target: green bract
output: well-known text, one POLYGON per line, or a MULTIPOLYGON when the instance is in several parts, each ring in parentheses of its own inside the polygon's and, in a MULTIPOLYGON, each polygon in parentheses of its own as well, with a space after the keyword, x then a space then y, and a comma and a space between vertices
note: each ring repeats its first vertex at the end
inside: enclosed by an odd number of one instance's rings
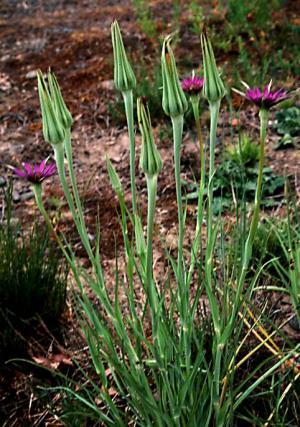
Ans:
POLYGON ((136 86, 136 79, 133 71, 126 54, 119 26, 116 20, 111 24, 111 30, 113 50, 114 62, 114 79, 115 87, 122 92, 133 90, 136 86))
POLYGON ((114 190, 118 196, 123 195, 123 191, 121 182, 116 170, 115 169, 109 158, 106 155, 106 160, 107 168, 111 184, 114 190))
POLYGON ((203 57, 204 79, 204 94, 209 102, 213 103, 217 101, 222 99, 225 95, 226 91, 223 83, 218 71, 211 43, 205 34, 202 33, 201 38, 202 53, 203 57))
POLYGON ((50 92, 51 96, 57 116, 65 129, 70 129, 73 123, 73 119, 71 114, 66 105, 63 98, 56 78, 54 74, 49 71, 48 74, 48 80, 50 92))
POLYGON ((40 103, 42 114, 42 118, 43 132, 45 141, 51 143, 49 144, 55 145, 63 142, 65 137, 65 133, 63 125, 61 123, 55 110, 54 104, 49 93, 47 86, 41 71, 39 71, 37 75, 38 79, 38 88, 40 103))
POLYGON ((148 106, 144 102, 140 97, 137 101, 137 110, 139 126, 142 137, 142 146, 141 151, 140 166, 143 171, 147 176, 151 176, 158 175, 162 168, 162 161, 160 155, 154 142, 153 132, 152 131, 150 114, 148 106))
POLYGON ((185 95, 181 87, 176 67, 176 64, 173 52, 170 45, 171 41, 171 36, 167 36, 164 41, 162 51, 161 61, 162 69, 163 91, 162 106, 166 114, 173 118, 177 117, 184 114, 188 107, 188 103, 185 95))

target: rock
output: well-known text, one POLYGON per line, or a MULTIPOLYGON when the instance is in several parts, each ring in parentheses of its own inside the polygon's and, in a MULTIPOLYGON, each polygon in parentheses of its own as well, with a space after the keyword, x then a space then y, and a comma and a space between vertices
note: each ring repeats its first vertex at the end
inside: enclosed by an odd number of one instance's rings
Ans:
POLYGON ((37 71, 36 70, 32 70, 28 72, 27 72, 25 76, 27 79, 35 79, 37 75, 37 71))
POLYGON ((13 191, 12 196, 13 202, 17 203, 21 200, 20 198, 20 194, 18 193, 19 192, 13 191))
POLYGON ((108 91, 112 91, 115 90, 114 83, 114 81, 112 80, 106 80, 101 82, 100 83, 100 88, 108 91))
POLYGON ((25 192, 21 194, 20 199, 20 201, 24 201, 32 199, 34 196, 33 190, 32 192, 31 190, 26 192, 25 192))
POLYGON ((289 322, 289 324, 294 330, 299 331, 300 331, 300 323, 298 318, 296 314, 295 313, 294 317, 291 318, 289 322))

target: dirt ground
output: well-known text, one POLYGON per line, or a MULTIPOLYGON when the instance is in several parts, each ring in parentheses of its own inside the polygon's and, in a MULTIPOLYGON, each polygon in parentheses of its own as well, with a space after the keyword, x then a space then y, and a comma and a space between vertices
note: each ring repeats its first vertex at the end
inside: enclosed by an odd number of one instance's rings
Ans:
MULTIPOLYGON (((119 20, 126 45, 131 52, 134 61, 138 61, 137 52, 142 50, 149 61, 153 52, 153 42, 144 36, 137 25, 130 1, 100 0, 32 0, 26 1, 2 0, 0 6, 0 31, 1 41, 0 64, 0 185, 4 184, 9 172, 7 165, 15 166, 24 161, 38 162, 52 154, 51 146, 43 141, 40 112, 36 84, 36 69, 46 72, 49 67, 55 71, 65 99, 74 117, 72 137, 76 172, 85 207, 86 218, 91 238, 95 236, 96 213, 99 207, 101 230, 101 252, 104 264, 108 270, 114 261, 116 245, 121 250, 122 237, 116 214, 117 202, 108 180, 105 163, 105 154, 109 156, 121 177, 127 196, 130 202, 129 163, 129 146, 126 127, 116 127, 109 112, 109 105, 114 102, 115 92, 112 79, 113 71, 110 25, 114 17, 119 20)), ((175 182, 173 177, 172 140, 156 141, 165 165, 159 179, 156 224, 156 234, 165 235, 169 247, 176 242, 176 205, 175 182)), ((57 229, 67 234, 84 262, 84 254, 63 200, 58 178, 54 177, 44 185, 44 196, 51 215, 56 216, 57 200, 62 208, 57 229)), ((274 151, 279 137, 271 131, 267 147, 267 161, 277 173, 286 172, 294 177, 296 190, 300 195, 300 149, 274 151)), ((24 224, 29 223, 37 214, 32 192, 26 183, 15 179, 14 194, 15 214, 24 224)), ((185 129, 182 156, 182 178, 189 179, 198 173, 199 158, 194 129, 185 129)), ((10 383, 11 392, 3 398, 5 403, 20 391, 19 399, 28 403, 32 373, 24 377, 17 369, 10 383)), ((245 112, 234 118, 255 139, 258 135, 258 113, 248 106, 245 112)), ((220 119, 218 152, 230 139, 231 119, 227 107, 224 102, 220 119)), ((163 34, 173 30, 168 27, 168 1, 154 1, 154 10, 163 34)), ((146 210, 146 190, 144 177, 138 170, 140 139, 137 134, 137 185, 144 221, 146 210)), ((16 409, 13 404, 6 426, 33 425, 44 425, 43 411, 33 419, 27 410, 27 424, 19 424, 16 409)), ((195 52, 196 62, 200 59, 200 43, 195 37, 190 37, 189 48, 195 52)), ((66 333, 58 353, 68 355, 65 346, 72 346, 66 333)), ((188 206, 188 223, 193 225, 196 206, 192 204, 188 206)), ((183 30, 183 42, 179 49, 179 56, 183 54, 187 36, 183 30)), ((205 113, 203 120, 204 130, 207 136, 208 117, 205 113)), ((159 261, 161 253, 159 249, 154 254, 155 262, 159 261)), ((67 327, 69 334, 73 327, 71 320, 67 327)), ((63 363, 67 365, 69 360, 67 355, 63 363)), ((192 231, 186 243, 192 238, 192 231)))

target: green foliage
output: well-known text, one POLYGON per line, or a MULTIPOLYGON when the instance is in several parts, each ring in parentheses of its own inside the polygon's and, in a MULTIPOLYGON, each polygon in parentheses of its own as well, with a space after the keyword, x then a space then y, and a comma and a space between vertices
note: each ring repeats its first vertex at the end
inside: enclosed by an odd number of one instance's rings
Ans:
POLYGON ((14 335, 14 329, 22 328, 21 321, 28 321, 38 315, 48 324, 57 322, 65 307, 67 269, 57 249, 51 245, 47 232, 41 230, 40 225, 36 223, 27 237, 19 225, 14 225, 12 218, 12 184, 5 193, 6 217, 0 224, 0 321, 1 333, 0 338, 1 344, 4 348, 18 342, 18 338, 14 335))
POLYGON ((235 27, 235 29, 243 32, 247 31, 251 33, 253 32, 253 28, 261 29, 267 31, 273 24, 272 17, 272 13, 277 10, 280 10, 280 7, 284 4, 285 0, 271 0, 267 2, 264 0, 248 1, 250 0, 241 0, 237 1, 233 0, 228 0, 228 17, 230 21, 235 27))
MULTIPOLYGON (((233 197, 239 201, 253 202, 255 194, 258 171, 257 164, 259 149, 258 145, 252 142, 247 135, 241 134, 238 145, 228 147, 225 153, 224 160, 218 165, 214 179, 213 194, 214 192, 214 212, 217 213, 230 208, 234 208, 233 201, 233 197)), ((283 197, 284 183, 284 177, 276 175, 270 167, 265 167, 263 178, 262 206, 271 207, 278 205, 283 197), (280 196, 279 199, 273 197, 280 196)), ((187 199, 192 200, 197 198, 197 182, 187 184, 187 199)))
POLYGON ((276 258, 286 267, 288 267, 288 261, 285 256, 285 253, 277 233, 280 233, 281 238, 287 245, 288 241, 288 224, 286 220, 275 220, 271 222, 269 221, 261 222, 258 227, 253 246, 253 265, 255 266, 258 262, 262 264, 266 265, 265 271, 270 275, 272 275, 272 283, 276 284, 280 283, 280 277, 277 273, 272 261, 276 258))
POLYGON ((191 24, 191 28, 194 34, 198 35, 200 38, 200 36, 204 22, 204 18, 203 9, 197 0, 192 0, 189 5, 189 20, 191 24))
POLYGON ((275 116, 276 120, 274 126, 278 134, 283 136, 278 143, 277 148, 284 148, 288 146, 294 146, 294 138, 300 136, 300 108, 296 107, 292 107, 276 112, 275 116))
POLYGON ((276 121, 274 126, 278 133, 283 135, 285 134, 289 134, 292 136, 300 136, 300 108, 296 107, 292 107, 284 110, 279 111, 275 113, 276 121))
POLYGON ((142 0, 133 0, 133 5, 137 16, 137 20, 143 32, 150 38, 152 38, 156 36, 156 26, 154 21, 152 17, 150 6, 148 1, 142 0))
POLYGON ((227 148, 226 153, 227 158, 236 164, 240 164, 246 166, 254 166, 259 158, 259 146, 255 143, 253 143, 247 134, 241 132, 239 140, 238 146, 231 146, 227 148))

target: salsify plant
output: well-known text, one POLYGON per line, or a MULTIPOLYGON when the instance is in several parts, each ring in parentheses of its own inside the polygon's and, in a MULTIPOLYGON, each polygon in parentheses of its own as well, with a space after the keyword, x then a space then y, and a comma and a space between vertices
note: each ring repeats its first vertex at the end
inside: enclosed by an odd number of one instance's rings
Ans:
MULTIPOLYGON (((99 228, 94 248, 89 239, 74 171, 71 138, 72 117, 64 101, 54 73, 48 72, 48 82, 41 72, 37 75, 42 114, 44 137, 52 146, 61 184, 81 240, 92 265, 91 272, 79 266, 71 246, 56 233, 55 236, 71 267, 79 292, 79 313, 95 371, 93 378, 84 373, 90 387, 60 387, 89 411, 92 418, 109 426, 123 426, 133 424, 141 426, 224 426, 235 424, 235 417, 241 406, 264 381, 284 366, 297 376, 299 372, 293 361, 299 347, 283 352, 260 322, 260 316, 251 303, 251 297, 263 266, 259 266, 252 279, 248 279, 253 243, 259 220, 266 135, 269 109, 288 96, 284 91, 271 92, 270 84, 263 92, 248 89, 245 96, 260 108, 260 146, 259 169, 253 213, 249 230, 237 245, 234 266, 229 270, 225 247, 224 224, 213 216, 213 187, 216 168, 215 159, 216 134, 221 101, 225 94, 225 88, 217 66, 211 42, 205 33, 201 38, 204 78, 193 77, 180 83, 170 35, 163 42, 161 60, 163 86, 162 91, 162 108, 172 121, 174 149, 174 169, 178 215, 178 240, 176 261, 167 251, 167 260, 173 271, 163 283, 158 284, 153 264, 154 229, 157 183, 162 166, 162 161, 155 143, 148 105, 144 99, 137 99, 138 124, 142 141, 140 167, 145 175, 148 193, 147 230, 145 235, 138 212, 135 179, 135 145, 133 107, 133 91, 136 81, 127 57, 118 23, 112 23, 112 37, 114 56, 114 77, 116 88, 123 93, 127 118, 130 144, 130 175, 132 195, 132 210, 127 207, 121 181, 111 161, 107 158, 108 175, 119 202, 125 253, 125 271, 119 271, 119 261, 116 257, 114 296, 111 296, 111 282, 106 280, 101 262, 99 228), (184 115, 188 107, 187 94, 193 109, 200 149, 201 167, 195 235, 189 259, 184 251, 185 215, 182 199, 180 169, 184 115), (201 129, 199 103, 202 90, 209 105, 211 122, 210 126, 209 149, 205 150, 201 129), (238 382, 236 374, 240 369, 263 346, 272 354, 238 382), (254 349, 248 350, 246 344, 251 333, 260 341, 254 349), (131 241, 128 231, 128 222, 134 224, 135 236, 131 241), (127 299, 126 310, 119 300, 122 287, 127 299), (201 232, 206 227, 205 251, 201 243, 201 232), (65 156, 70 178, 70 186, 66 178, 65 156), (207 185, 205 181, 205 163, 209 165, 207 185), (137 286, 144 297, 137 301, 137 286), (205 190, 207 195, 206 210, 204 204, 205 190), (205 315, 200 309, 206 304, 205 315), (210 152, 207 160, 205 151, 210 152)), ((41 166, 32 168, 26 165, 25 172, 15 172, 33 183, 38 206, 52 232, 55 233, 43 204, 42 181, 55 171, 43 162, 41 166)))

